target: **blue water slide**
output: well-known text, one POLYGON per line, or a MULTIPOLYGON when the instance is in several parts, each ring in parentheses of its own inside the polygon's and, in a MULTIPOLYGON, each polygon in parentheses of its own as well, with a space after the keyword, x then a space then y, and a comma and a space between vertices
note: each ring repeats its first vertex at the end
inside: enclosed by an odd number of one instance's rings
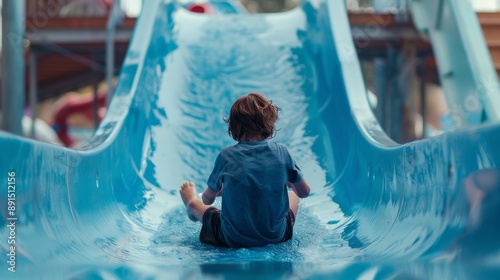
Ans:
POLYGON ((432 42, 433 48, 438 65, 440 80, 445 92, 450 108, 450 115, 454 128, 461 128, 482 123, 486 120, 491 123, 500 121, 500 86, 496 72, 476 14, 469 1, 439 0, 411 0, 411 8, 414 21, 418 29, 432 42))
POLYGON ((235 14, 246 13, 246 10, 239 0, 210 0, 209 2, 214 8, 214 9, 220 13, 225 14, 235 14))
POLYGON ((499 194, 500 126, 493 124, 446 134, 426 140, 400 145, 388 138, 374 117, 370 108, 343 1, 308 0, 292 11, 276 14, 250 14, 208 15, 191 13, 170 0, 147 0, 138 21, 109 110, 93 137, 79 149, 63 148, 1 133, 0 188, 0 248, 0 279, 209 279, 218 278, 279 279, 283 278, 348 279, 489 279, 498 275, 499 194), (301 168, 312 189, 311 195, 302 201, 291 241, 259 248, 227 249, 200 243, 198 237, 201 224, 189 221, 177 189, 184 180, 194 181, 201 193, 220 148, 234 144, 223 121, 235 99, 251 91, 262 92, 282 108, 275 140, 286 144, 301 168))

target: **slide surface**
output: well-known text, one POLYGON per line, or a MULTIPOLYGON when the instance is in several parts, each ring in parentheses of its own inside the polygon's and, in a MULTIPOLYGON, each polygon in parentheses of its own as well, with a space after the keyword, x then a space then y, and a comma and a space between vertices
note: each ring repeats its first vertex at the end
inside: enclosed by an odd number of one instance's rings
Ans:
POLYGON ((1 159, 0 220, 0 279, 176 279, 235 277, 271 279, 281 278, 362 279, 489 279, 500 274, 498 262, 500 224, 497 217, 500 209, 500 126, 492 125, 447 134, 400 146, 388 138, 376 121, 366 99, 366 92, 343 1, 309 0, 290 12, 265 15, 203 15, 190 13, 171 1, 147 0, 138 21, 110 108, 94 137, 82 149, 74 150, 31 141, 4 133, 0 134, 1 159), (236 143, 228 136, 223 117, 227 116, 231 105, 238 97, 252 91, 262 92, 282 109, 275 140, 286 144, 297 161, 312 189, 311 196, 302 201, 291 241, 261 248, 232 249, 218 248, 200 243, 198 237, 201 224, 189 221, 177 189, 184 180, 194 181, 201 193, 220 148, 236 143))

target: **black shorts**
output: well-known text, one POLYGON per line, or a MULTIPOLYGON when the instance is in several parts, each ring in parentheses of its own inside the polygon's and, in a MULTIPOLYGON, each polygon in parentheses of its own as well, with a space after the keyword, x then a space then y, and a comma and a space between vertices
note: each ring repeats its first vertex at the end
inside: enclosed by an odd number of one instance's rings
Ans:
MULTIPOLYGON (((205 212, 202 219, 202 227, 200 233, 200 241, 206 243, 211 244, 217 246, 225 247, 229 247, 225 242, 225 241, 221 227, 220 215, 221 211, 218 209, 213 207, 209 207, 205 212)), ((290 240, 293 236, 293 228, 295 221, 295 216, 290 208, 286 217, 286 228, 285 233, 283 239, 279 242, 284 242, 290 240)))

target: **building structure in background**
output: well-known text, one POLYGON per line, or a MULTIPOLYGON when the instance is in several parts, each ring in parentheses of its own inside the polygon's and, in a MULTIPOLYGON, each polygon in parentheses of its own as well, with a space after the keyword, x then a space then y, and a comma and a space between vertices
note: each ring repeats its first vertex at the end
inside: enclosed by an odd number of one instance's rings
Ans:
MULTIPOLYGON (((436 71, 436 63, 433 57, 432 46, 416 32, 408 12, 407 0, 346 0, 352 27, 352 31, 358 56, 362 62, 367 85, 378 96, 377 106, 374 110, 381 124, 392 138, 400 142, 410 141, 426 136, 435 135, 424 131, 438 131, 443 128, 427 129, 426 124, 436 126, 436 117, 431 111, 442 113, 443 109, 433 110, 434 105, 424 106, 432 100, 444 100, 439 96, 439 81, 436 71), (373 14, 376 9, 379 13, 373 14)), ((106 92, 106 86, 100 86, 100 82, 104 79, 106 58, 105 51, 106 27, 112 0, 26 0, 26 44, 26 92, 36 88, 37 102, 51 100, 65 93, 77 91, 83 87, 88 94, 98 97, 98 92, 106 92)), ((135 22, 135 17, 139 15, 143 2, 139 0, 120 0, 124 19, 116 32, 114 69, 117 74, 125 55, 135 22)), ((479 18, 499 75, 500 70, 500 21, 498 14, 480 13, 479 18)), ((240 0, 252 12, 278 12, 291 9, 299 4, 301 0, 240 0)), ((492 11, 500 8, 499 0, 472 0, 475 9, 492 11)), ((40 106, 34 111, 50 124, 54 123, 48 112, 53 112, 53 100, 40 106)), ((94 116, 94 126, 98 124, 99 115, 96 101, 94 116)), ((182 0, 184 4, 190 1, 182 0)))

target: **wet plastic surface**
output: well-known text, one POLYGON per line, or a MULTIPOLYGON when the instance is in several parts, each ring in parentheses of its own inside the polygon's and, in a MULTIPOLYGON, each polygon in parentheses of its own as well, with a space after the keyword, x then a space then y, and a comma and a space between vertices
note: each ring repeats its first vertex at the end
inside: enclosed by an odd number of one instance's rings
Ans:
POLYGON ((203 15, 190 13, 169 1, 150 0, 146 3, 135 32, 110 109, 92 140, 80 150, 65 149, 0 133, 2 158, 0 162, 1 202, 0 245, 2 249, 0 275, 2 279, 57 278, 91 279, 112 278, 144 279, 154 277, 190 278, 195 277, 283 278, 287 277, 389 279, 396 277, 423 279, 488 279, 499 275, 499 193, 500 127, 495 125, 451 133, 423 141, 399 145, 388 138, 377 123, 368 104, 358 59, 353 45, 344 4, 340 1, 307 1, 300 7, 287 13, 263 15, 203 15), (227 249, 201 244, 198 239, 200 224, 189 221, 177 190, 184 180, 194 181, 201 193, 220 148, 233 144, 223 120, 235 99, 251 91, 262 92, 282 108, 276 140, 286 144, 302 169, 313 193, 301 203, 292 241, 260 248, 227 249), (7 271, 9 224, 15 218, 16 274, 7 271), (8 172, 15 172, 15 213, 8 212, 8 172))

